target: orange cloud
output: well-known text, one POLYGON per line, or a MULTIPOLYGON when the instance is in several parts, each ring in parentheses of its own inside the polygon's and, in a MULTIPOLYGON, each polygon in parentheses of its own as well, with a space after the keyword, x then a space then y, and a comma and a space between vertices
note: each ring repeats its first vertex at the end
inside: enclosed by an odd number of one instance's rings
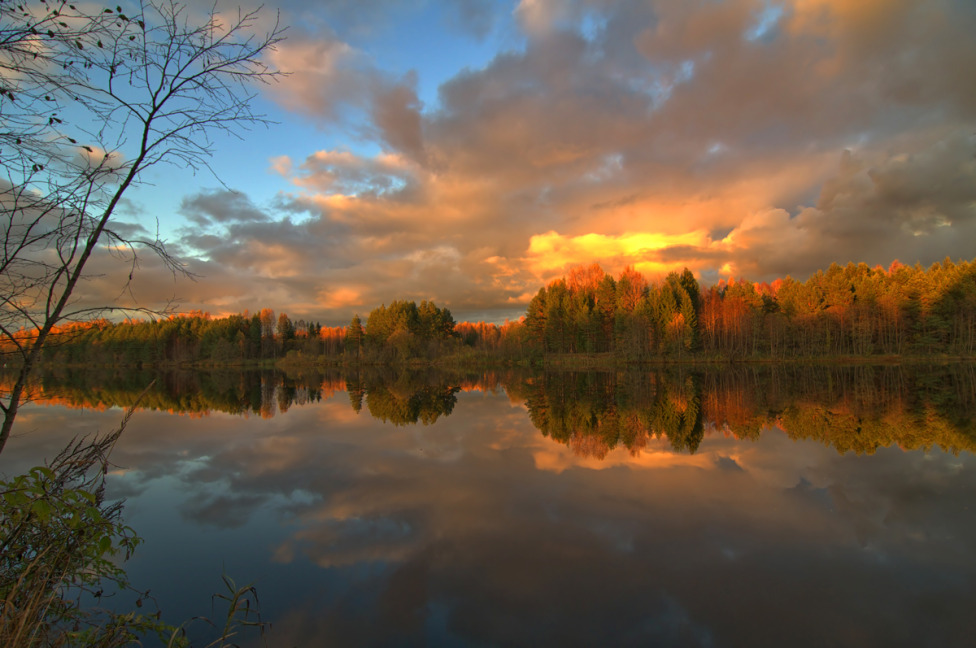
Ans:
POLYGON ((576 236, 565 236, 553 231, 531 237, 526 260, 533 271, 540 277, 565 271, 569 266, 598 262, 611 271, 616 271, 628 265, 647 275, 659 275, 674 269, 679 269, 685 264, 660 262, 655 256, 655 252, 669 247, 678 246, 707 247, 710 242, 709 234, 702 229, 682 234, 668 234, 649 232, 633 232, 617 236, 592 233, 576 236))
POLYGON ((342 308, 350 306, 363 305, 362 294, 361 290, 347 287, 332 290, 324 290, 319 293, 319 302, 323 307, 330 308, 342 308))

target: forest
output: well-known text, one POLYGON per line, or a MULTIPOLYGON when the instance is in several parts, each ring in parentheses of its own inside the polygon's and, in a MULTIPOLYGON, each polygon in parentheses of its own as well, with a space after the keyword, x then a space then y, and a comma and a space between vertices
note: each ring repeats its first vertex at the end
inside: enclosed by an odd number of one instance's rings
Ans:
POLYGON ((802 282, 786 277, 770 284, 730 279, 703 290, 690 271, 669 274, 663 281, 651 283, 630 268, 615 279, 596 265, 572 270, 569 275, 542 288, 531 301, 524 321, 528 339, 545 353, 614 353, 636 361, 662 357, 680 358, 694 355, 722 359, 937 354, 972 356, 976 350, 976 263, 954 263, 948 259, 927 269, 894 263, 887 269, 859 264, 833 265, 802 282))
MULTIPOLYGON (((345 326, 324 326, 268 309, 216 318, 200 311, 154 320, 113 322, 106 320, 69 324, 55 329, 43 352, 42 363, 60 365, 145 366, 281 364, 364 364, 462 362, 490 365, 560 363, 583 357, 589 362, 634 363, 852 358, 941 357, 970 358, 976 355, 976 261, 954 263, 948 259, 927 268, 893 263, 886 269, 863 264, 833 265, 802 282, 788 277, 765 284, 730 278, 704 289, 688 268, 652 282, 630 267, 614 277, 596 264, 573 268, 567 275, 539 289, 518 322, 455 322, 450 311, 431 302, 395 301, 372 310, 364 323, 358 314, 345 326)), ((16 355, 9 342, 0 350, 11 363, 16 355)), ((35 333, 21 330, 17 335, 26 340, 35 333)))

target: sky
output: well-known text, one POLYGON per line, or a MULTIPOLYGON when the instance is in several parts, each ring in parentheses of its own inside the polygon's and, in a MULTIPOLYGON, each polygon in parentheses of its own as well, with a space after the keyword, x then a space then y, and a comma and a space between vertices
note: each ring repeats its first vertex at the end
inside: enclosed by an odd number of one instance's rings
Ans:
MULTIPOLYGON (((974 258, 976 244, 976 3, 966 0, 519 0, 328 0, 312 3, 278 0, 264 4, 265 22, 278 10, 288 36, 266 59, 288 76, 258 90, 254 108, 276 122, 233 139, 217 139, 211 174, 172 167, 155 168, 127 198, 122 220, 159 234, 196 279, 175 278, 146 253, 126 299, 155 308, 176 298, 179 310, 197 309, 220 315, 268 308, 335 326, 395 299, 433 300, 462 320, 515 320, 539 288, 576 265, 597 262, 610 273, 631 265, 652 279, 687 266, 706 286, 731 276, 762 282, 789 275, 801 280, 832 263, 909 264, 974 258)), ((105 255, 95 259, 82 299, 116 300, 124 269, 105 255)))

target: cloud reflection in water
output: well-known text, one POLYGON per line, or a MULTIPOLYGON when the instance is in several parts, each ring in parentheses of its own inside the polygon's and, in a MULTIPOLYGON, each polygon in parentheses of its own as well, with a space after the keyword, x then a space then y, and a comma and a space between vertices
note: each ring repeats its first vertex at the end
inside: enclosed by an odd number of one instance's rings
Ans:
MULTIPOLYGON (((601 459, 541 434, 522 407, 511 407, 511 391, 458 391, 450 416, 439 416, 429 426, 397 426, 362 412, 353 417, 344 391, 268 419, 219 414, 191 420, 149 410, 138 414, 113 458, 122 469, 110 482, 117 493, 128 493, 130 522, 148 538, 132 564, 133 577, 150 584, 168 614, 200 613, 180 606, 183 590, 197 591, 203 601, 215 590, 222 564, 239 581, 255 580, 275 645, 426 645, 450 643, 476 645, 905 645, 966 643, 974 628, 970 607, 976 581, 976 523, 969 507, 976 484, 973 455, 881 447, 869 455, 844 454, 815 438, 795 440, 774 426, 741 440, 708 420, 695 454, 673 453, 668 437, 650 435, 637 454, 623 444, 606 450, 601 459)), ((18 439, 9 452, 59 444, 57 434, 42 431, 65 420, 64 409, 32 407, 32 420, 40 431, 18 439)), ((72 412, 72 418, 108 430, 118 411, 72 412)))

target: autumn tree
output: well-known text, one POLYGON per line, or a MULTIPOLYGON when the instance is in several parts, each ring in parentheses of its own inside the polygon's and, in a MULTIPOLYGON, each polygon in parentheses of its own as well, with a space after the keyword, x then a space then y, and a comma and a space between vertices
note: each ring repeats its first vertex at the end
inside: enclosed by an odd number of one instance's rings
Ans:
POLYGON ((363 341, 365 334, 359 314, 355 314, 345 332, 344 345, 345 349, 351 351, 355 350, 356 356, 361 356, 363 341))
POLYGON ((102 244, 127 255, 135 271, 138 249, 156 250, 175 272, 181 269, 158 240, 134 240, 112 225, 117 208, 129 189, 139 184, 146 170, 167 162, 195 169, 205 168, 217 133, 239 134, 242 128, 265 120, 251 110, 252 84, 274 78, 262 58, 282 37, 278 25, 263 33, 256 32, 258 12, 216 15, 216 9, 197 23, 189 8, 174 1, 158 0, 139 5, 138 13, 43 1, 0 4, 0 153, 4 171, 0 187, 0 334, 15 353, 20 375, 0 405, 4 415, 0 433, 0 450, 8 438, 23 395, 26 379, 55 326, 67 320, 89 317, 106 309, 76 303, 71 299, 90 259, 102 244))

